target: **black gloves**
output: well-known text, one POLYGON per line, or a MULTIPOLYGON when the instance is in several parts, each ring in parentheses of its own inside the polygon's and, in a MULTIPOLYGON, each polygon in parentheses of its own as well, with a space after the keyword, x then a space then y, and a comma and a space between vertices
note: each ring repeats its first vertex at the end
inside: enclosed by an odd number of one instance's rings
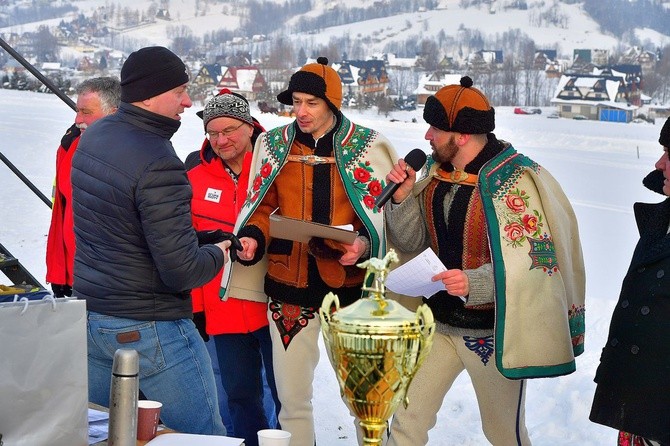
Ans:
POLYGON ((231 246, 229 250, 229 254, 231 261, 237 261, 237 250, 242 250, 243 248, 238 238, 233 234, 229 232, 225 232, 220 229, 204 231, 196 231, 199 246, 210 244, 215 244, 227 240, 231 240, 231 246))
POLYGON ((209 342, 209 336, 206 332, 206 321, 204 312, 197 312, 193 314, 193 321, 201 336, 205 342, 209 342))
POLYGON ((225 232, 219 229, 214 230, 202 231, 195 231, 198 239, 198 245, 200 246, 208 244, 215 244, 226 240, 225 235, 224 237, 225 232))
POLYGON ((72 295, 72 290, 71 286, 67 285, 59 284, 53 284, 52 282, 51 286, 54 297, 71 297, 72 295))

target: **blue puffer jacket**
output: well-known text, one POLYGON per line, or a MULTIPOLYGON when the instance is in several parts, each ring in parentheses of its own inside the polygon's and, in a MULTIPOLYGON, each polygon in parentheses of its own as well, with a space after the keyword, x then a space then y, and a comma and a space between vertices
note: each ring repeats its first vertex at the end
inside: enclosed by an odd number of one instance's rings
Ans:
POLYGON ((192 316, 189 289, 201 286, 211 280, 223 266, 224 255, 218 247, 209 244, 199 248, 196 233, 192 226, 190 204, 192 193, 183 165, 169 140, 179 127, 179 122, 122 102, 116 113, 98 121, 84 132, 72 164, 73 203, 76 244, 74 275, 74 295, 87 300, 88 310, 110 315, 140 320, 173 320, 192 316))

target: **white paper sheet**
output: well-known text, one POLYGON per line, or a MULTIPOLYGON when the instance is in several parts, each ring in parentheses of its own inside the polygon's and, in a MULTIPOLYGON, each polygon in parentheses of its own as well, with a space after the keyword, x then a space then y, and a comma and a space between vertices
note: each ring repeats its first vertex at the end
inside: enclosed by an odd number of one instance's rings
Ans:
POLYGON ((391 271, 387 277, 386 283, 386 287, 393 292, 413 297, 429 297, 436 293, 445 289, 442 281, 432 282, 431 278, 437 274, 448 269, 442 263, 432 249, 428 248, 408 262, 391 271))

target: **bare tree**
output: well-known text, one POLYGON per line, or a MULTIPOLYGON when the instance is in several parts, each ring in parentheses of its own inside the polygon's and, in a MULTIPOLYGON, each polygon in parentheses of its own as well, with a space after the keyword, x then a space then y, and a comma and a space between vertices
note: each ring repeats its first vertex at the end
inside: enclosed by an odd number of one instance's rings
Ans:
POLYGON ((407 97, 411 95, 415 89, 418 82, 418 75, 413 69, 395 69, 389 72, 389 86, 392 91, 400 97, 407 97))
POLYGON ((653 72, 645 75, 644 80, 644 92, 651 96, 657 101, 663 104, 670 103, 670 45, 666 45, 660 53, 660 58, 653 72))
POLYGON ((440 53, 439 48, 437 44, 434 40, 430 39, 423 39, 420 43, 419 55, 420 59, 420 63, 423 68, 427 71, 432 71, 436 70, 438 66, 440 53))
POLYGON ((294 50, 289 39, 284 36, 277 37, 279 38, 274 39, 267 57, 265 64, 270 68, 285 69, 292 68, 296 63, 294 50))
POLYGON ((40 25, 38 29, 33 36, 33 48, 39 62, 49 62, 58 60, 59 49, 57 40, 46 25, 40 25))

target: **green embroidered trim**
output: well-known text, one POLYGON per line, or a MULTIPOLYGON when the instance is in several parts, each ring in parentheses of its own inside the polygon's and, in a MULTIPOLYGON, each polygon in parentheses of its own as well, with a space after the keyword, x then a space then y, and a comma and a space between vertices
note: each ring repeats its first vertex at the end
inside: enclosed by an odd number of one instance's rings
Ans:
POLYGON ((584 352, 585 319, 585 306, 583 305, 577 306, 573 304, 572 307, 568 312, 568 318, 574 356, 578 356, 584 352))
POLYGON ((280 127, 271 130, 265 134, 262 147, 267 147, 272 149, 266 150, 267 156, 261 159, 261 167, 259 171, 255 176, 252 184, 247 193, 247 196, 243 208, 253 207, 263 194, 262 194, 272 182, 279 171, 279 167, 289 152, 289 147, 283 136, 284 127, 280 127))

